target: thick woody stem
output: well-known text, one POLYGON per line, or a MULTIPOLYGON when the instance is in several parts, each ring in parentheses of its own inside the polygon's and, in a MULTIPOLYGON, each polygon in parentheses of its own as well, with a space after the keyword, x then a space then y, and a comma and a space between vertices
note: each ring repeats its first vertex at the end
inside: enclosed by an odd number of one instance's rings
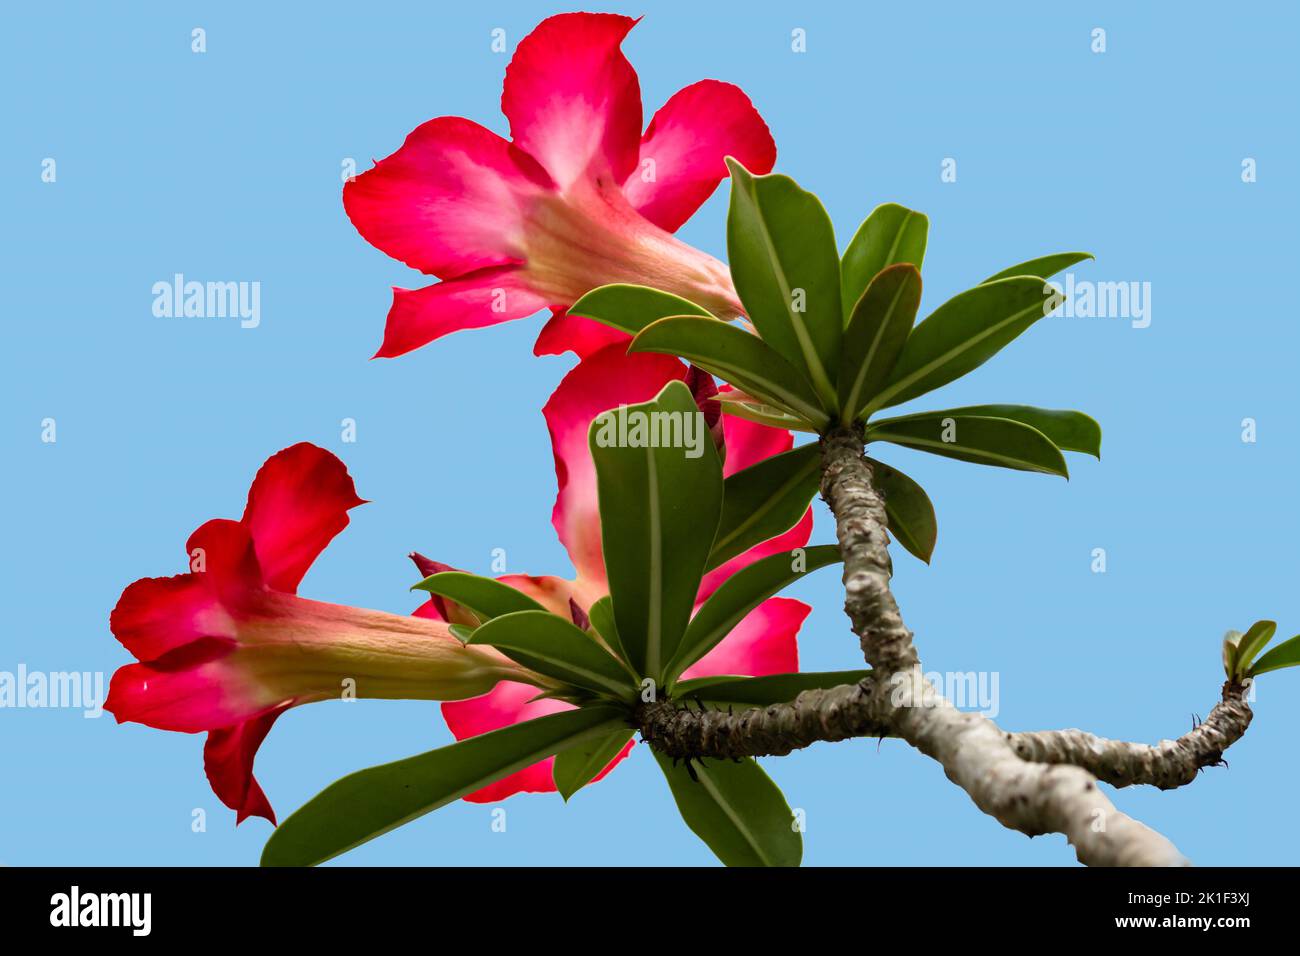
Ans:
POLYGON ((1100 791, 1093 775, 1080 767, 1030 762, 1018 756, 1006 734, 981 715, 957 711, 924 677, 908 631, 890 591, 891 564, 888 556, 884 502, 873 486, 871 468, 864 456, 861 430, 840 427, 823 436, 823 494, 835 516, 844 564, 846 610, 867 659, 876 671, 875 704, 900 736, 942 765, 948 778, 965 790, 980 809, 1008 827, 1032 835, 1055 831, 1066 835, 1081 862, 1090 865, 1186 865, 1187 861, 1166 838, 1119 812, 1100 791))
POLYGON ((828 433, 822 440, 823 468, 821 491, 836 519, 838 540, 844 560, 843 580, 846 594, 845 608, 867 661, 885 676, 913 667, 918 661, 911 634, 904 624, 889 585, 893 567, 888 550, 887 522, 884 502, 872 484, 872 472, 863 455, 863 441, 860 429, 841 428, 828 433))
POLYGON ((1077 730, 1008 734, 980 715, 958 711, 926 679, 890 588, 891 568, 884 503, 874 486, 859 431, 841 428, 823 437, 823 494, 835 515, 844 564, 846 611, 874 674, 859 684, 805 692, 793 702, 726 712, 670 699, 642 705, 635 718, 646 740, 659 751, 675 758, 736 759, 747 756, 783 755, 812 743, 864 736, 898 736, 940 763, 951 780, 965 790, 980 809, 1008 827, 1029 834, 1064 833, 1083 864, 1135 866, 1187 865, 1187 861, 1166 838, 1117 810, 1096 785, 1099 779, 1117 786, 1148 784, 1167 789, 1190 783, 1200 769, 1221 764, 1223 752, 1246 732, 1252 717, 1242 686, 1224 685, 1223 701, 1187 735, 1155 746, 1108 740, 1077 730))
MULTIPOLYGON (((714 709, 680 700, 663 700, 641 707, 636 719, 646 741, 670 757, 733 759, 746 756, 778 756, 821 742, 833 742, 856 737, 897 737, 887 703, 878 703, 874 682, 869 679, 859 684, 806 692, 793 702, 738 710, 714 709)), ((1107 739, 1081 730, 1009 732, 1004 735, 1017 756, 1030 762, 1078 766, 1115 787, 1149 785, 1168 790, 1192 783, 1201 769, 1224 765, 1223 752, 1245 734, 1253 716, 1239 688, 1211 711, 1208 718, 1182 737, 1152 745, 1107 739)))
POLYGON ((1165 837, 1120 812, 1100 790, 1094 777, 1082 768, 1065 765, 1050 765, 1023 760, 1014 750, 1005 734, 991 721, 978 714, 960 712, 944 699, 917 669, 896 675, 892 696, 897 734, 942 765, 948 778, 966 791, 978 807, 1004 825, 1032 836, 1052 832, 1064 833, 1081 863, 1091 866, 1183 866, 1189 863, 1165 837))
POLYGON ((1147 783, 1165 791, 1191 783, 1202 768, 1223 764, 1223 752, 1241 737, 1250 725, 1253 713, 1241 695, 1230 695, 1213 708, 1207 719, 1176 740, 1166 740, 1155 746, 1104 739, 1080 730, 1067 730, 1009 734, 1008 739, 1015 752, 1024 760, 1047 764, 1068 764, 1086 769, 1096 777, 1116 787, 1147 783))
POLYGON ((873 715, 871 680, 858 684, 802 692, 793 702, 746 709, 738 712, 692 708, 687 704, 665 699, 642 705, 636 717, 644 740, 669 757, 735 759, 747 756, 781 756, 819 741, 837 741, 854 737, 890 735, 890 726, 873 715))

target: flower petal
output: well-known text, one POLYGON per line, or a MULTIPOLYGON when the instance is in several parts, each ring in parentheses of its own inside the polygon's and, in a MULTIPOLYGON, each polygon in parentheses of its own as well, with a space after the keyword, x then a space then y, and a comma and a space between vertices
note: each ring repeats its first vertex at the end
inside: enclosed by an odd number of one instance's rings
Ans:
MULTIPOLYGON (((789 431, 739 418, 733 415, 723 415, 723 421, 727 456, 724 465, 724 475, 729 476, 774 455, 790 450, 793 446, 793 437, 789 431)), ((731 386, 725 386, 721 391, 729 391, 731 386)))
POLYGON ((534 347, 534 355, 559 355, 571 350, 582 360, 610 344, 622 343, 625 349, 631 338, 628 334, 612 327, 585 317, 573 315, 563 311, 556 311, 544 326, 539 334, 534 347))
MULTIPOLYGON (((537 687, 503 681, 487 694, 471 700, 443 703, 442 711, 449 728, 458 741, 527 720, 571 709, 572 705, 556 700, 532 700, 539 692, 537 687)), ((556 790, 553 778, 554 757, 549 757, 464 797, 466 801, 476 803, 498 802, 516 793, 525 792, 551 792, 556 790)), ((634 742, 630 742, 592 782, 601 779, 630 752, 634 742)))
POLYGON ((388 255, 424 272, 448 279, 481 268, 521 261, 524 210, 537 195, 553 188, 552 182, 535 160, 504 139, 472 121, 458 117, 438 117, 416 128, 397 151, 347 183, 342 194, 346 213, 363 238, 388 255))
POLYGON ((626 404, 642 403, 654 397, 670 380, 683 378, 686 369, 678 359, 652 353, 626 354, 623 344, 614 344, 586 358, 566 375, 543 409, 551 439, 559 489, 551 520, 576 570, 580 583, 604 586, 605 577, 594 465, 590 453, 588 437, 591 421, 602 412, 626 404))
POLYGON ((682 677, 689 678, 726 675, 764 676, 771 674, 796 672, 798 668, 797 633, 812 608, 795 599, 776 597, 763 602, 746 616, 723 641, 686 671, 682 677))
POLYGON ((521 270, 516 265, 483 269, 430 286, 414 290, 393 288, 394 300, 387 317, 383 343, 374 358, 387 358, 400 356, 454 331, 484 327, 528 316, 547 306, 548 302, 531 291, 524 282, 521 270))
POLYGON ((739 570, 763 558, 783 552, 789 552, 807 545, 813 528, 813 514, 811 506, 799 521, 789 530, 758 544, 707 573, 703 579, 696 600, 697 606, 709 597, 722 583, 739 570))
POLYGON ((777 150, 767 126, 745 93, 732 84, 705 79, 679 91, 653 117, 642 138, 638 168, 624 182, 624 193, 642 215, 669 232, 676 231, 702 204, 728 174, 723 157, 730 155, 739 160, 752 174, 764 174, 772 170, 777 150))
POLYGON ((629 17, 609 14, 571 13, 548 17, 519 43, 505 76, 501 108, 509 120, 513 141, 542 164, 562 190, 583 176, 588 179, 608 177, 611 183, 622 183, 636 167, 642 116, 641 97, 637 75, 619 48, 622 40, 637 21, 629 17))
POLYGON ((173 577, 139 579, 126 588, 110 615, 110 630, 139 661, 150 661, 204 637, 233 642, 236 635, 230 608, 240 603, 242 594, 262 588, 262 577, 249 533, 240 523, 226 519, 212 519, 191 534, 185 549, 191 572, 173 577))
POLYGON ((251 537, 267 586, 278 591, 293 593, 313 561, 329 543, 349 523, 348 510, 363 503, 343 462, 331 453, 310 443, 299 443, 277 453, 266 461, 253 481, 242 520, 251 537))
MULTIPOLYGON (((722 419, 725 436, 726 456, 724 460, 724 475, 729 476, 774 455, 790 450, 794 446, 791 432, 723 414, 722 419)), ((800 520, 790 529, 749 549, 705 575, 697 599, 697 603, 706 599, 728 578, 737 571, 765 557, 804 546, 809 542, 813 525, 813 509, 809 508, 800 520)))
POLYGON ((512 587, 532 598, 552 613, 571 618, 571 601, 584 610, 608 592, 602 582, 572 581, 555 576, 535 576, 515 574, 499 577, 499 581, 512 587))
POLYGON ((224 599, 234 599, 251 590, 259 590, 263 587, 264 578, 250 531, 244 523, 228 519, 210 519, 192 533, 186 543, 186 551, 191 571, 201 576, 206 586, 224 599))
POLYGON ((227 727, 256 717, 284 702, 271 696, 272 690, 248 679, 246 668, 239 666, 229 644, 205 639, 188 644, 150 662, 126 665, 116 670, 110 682, 109 694, 104 706, 120 722, 138 722, 157 729, 191 733, 227 727))
MULTIPOLYGON (((536 687, 512 682, 501 682, 488 694, 466 701, 442 703, 442 713, 451 732, 459 741, 526 720, 572 709, 572 705, 554 700, 531 701, 541 692, 536 687)), ((552 778, 553 758, 549 758, 514 773, 465 797, 466 801, 482 803, 498 801, 518 792, 544 792, 556 790, 552 778)))
POLYGON ((249 721, 227 728, 211 731, 204 748, 205 771, 213 791, 225 805, 237 812, 236 826, 250 816, 262 816, 275 825, 276 819, 273 809, 253 774, 253 764, 258 749, 277 718, 289 707, 285 704, 249 721))
POLYGON ((135 581, 124 590, 110 616, 110 629, 127 650, 142 662, 152 660, 188 643, 208 637, 230 640, 235 639, 235 623, 201 574, 191 573, 168 578, 146 578, 135 581))
POLYGON ((697 405, 704 416, 705 425, 709 430, 724 466, 724 476, 726 456, 725 425, 722 419, 721 403, 716 397, 719 391, 717 384, 711 374, 692 364, 688 368, 685 380, 697 405))

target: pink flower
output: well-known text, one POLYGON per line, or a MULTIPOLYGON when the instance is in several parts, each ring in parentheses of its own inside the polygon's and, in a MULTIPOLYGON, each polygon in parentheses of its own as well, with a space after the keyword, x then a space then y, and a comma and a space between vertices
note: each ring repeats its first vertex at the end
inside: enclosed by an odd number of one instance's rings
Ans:
MULTIPOLYGON (((573 580, 552 576, 507 575, 499 579, 529 595, 554 613, 570 617, 586 613, 594 602, 608 593, 597 501, 595 469, 587 443, 590 421, 609 408, 651 400, 669 380, 687 378, 687 368, 675 358, 649 353, 626 354, 624 346, 615 343, 582 360, 562 381, 543 410, 551 436, 559 491, 551 520, 577 572, 573 580)), ((797 633, 810 608, 798 600, 771 597, 747 616, 726 639, 682 675, 688 678, 728 674, 757 676, 798 671, 797 633)), ((551 699, 537 700, 537 688, 504 680, 483 697, 441 705, 449 727, 458 739, 478 735, 510 724, 571 708, 568 704, 551 699)), ((791 433, 729 416, 721 416, 726 448, 724 473, 728 475, 792 447, 791 433)), ((757 559, 806 545, 812 529, 811 508, 793 528, 735 558, 706 575, 697 598, 697 608, 729 575, 757 559)), ((465 797, 471 802, 495 802, 518 792, 555 791, 552 775, 554 758, 548 758, 465 797)), ((445 620, 464 613, 452 602, 436 597, 417 610, 416 615, 445 620)), ((448 567, 413 554, 423 574, 448 567)), ((630 743, 596 780, 601 778, 632 749, 630 743)))
POLYGON ((768 129, 743 92, 733 85, 708 79, 686 87, 670 98, 641 133, 642 109, 638 78, 619 46, 637 20, 613 14, 570 13, 549 17, 521 41, 506 72, 502 101, 512 142, 460 116, 434 118, 412 132, 399 150, 344 186, 345 211, 362 236, 384 253, 444 281, 416 290, 396 288, 378 357, 398 356, 456 330, 481 327, 527 316, 547 306, 556 312, 537 340, 536 354, 557 354, 571 348, 583 356, 624 334, 562 311, 593 287, 616 282, 645 284, 681 295, 728 319, 742 311, 725 265, 671 236, 709 196, 727 173, 723 157, 732 155, 757 174, 771 170, 776 150, 768 129))
POLYGON ((121 667, 112 678, 106 708, 120 721, 134 721, 160 729, 191 733, 206 731, 205 766, 213 791, 242 819, 255 814, 276 822, 272 808, 252 773, 256 751, 278 716, 294 705, 343 696, 345 687, 364 697, 450 700, 482 695, 505 676, 527 680, 527 673, 494 651, 465 647, 441 624, 405 616, 317 602, 295 596, 297 586, 315 558, 348 522, 347 511, 362 503, 342 462, 325 450, 302 442, 273 455, 255 476, 242 520, 213 519, 196 530, 185 546, 192 571, 175 577, 140 579, 125 589, 109 620, 113 634, 140 662, 121 667))

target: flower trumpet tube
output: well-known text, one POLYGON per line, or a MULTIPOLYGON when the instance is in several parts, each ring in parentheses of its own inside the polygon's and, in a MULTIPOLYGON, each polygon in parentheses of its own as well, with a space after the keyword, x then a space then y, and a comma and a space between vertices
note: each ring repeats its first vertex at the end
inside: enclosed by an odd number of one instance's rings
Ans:
POLYGON ((296 596, 297 585, 316 556, 348 522, 347 510, 362 503, 343 464, 327 451, 305 443, 285 449, 268 460, 254 480, 242 520, 213 519, 200 527, 186 542, 191 571, 172 578, 145 578, 127 586, 109 620, 114 635, 139 661, 120 668, 112 678, 106 707, 120 722, 133 721, 164 730, 209 733, 204 762, 215 793, 243 819, 252 814, 275 820, 270 804, 251 773, 256 750, 278 716, 290 707, 319 700, 356 697, 458 700, 485 694, 503 679, 529 684, 540 680, 491 649, 464 646, 450 634, 447 625, 425 619, 324 603, 296 596))

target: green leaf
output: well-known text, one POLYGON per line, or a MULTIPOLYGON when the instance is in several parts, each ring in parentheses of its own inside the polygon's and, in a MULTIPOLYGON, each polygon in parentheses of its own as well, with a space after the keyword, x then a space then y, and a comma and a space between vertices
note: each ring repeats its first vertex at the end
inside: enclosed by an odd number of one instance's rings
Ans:
POLYGON ((791 178, 781 175, 752 176, 741 164, 727 156, 732 185, 728 222, 728 253, 733 280, 747 314, 762 338, 806 375, 827 409, 834 408, 835 391, 831 378, 837 367, 843 323, 840 296, 839 262, 831 220, 817 197, 801 189, 791 178))
POLYGON ((949 300, 913 329, 885 388, 871 400, 864 414, 907 401, 963 376, 985 362, 1044 315, 1055 294, 1042 280, 1030 277, 1015 277, 977 286, 949 300))
POLYGON ((825 689, 856 683, 872 675, 870 669, 830 672, 804 672, 770 675, 759 677, 731 676, 714 676, 681 681, 675 686, 673 696, 678 699, 698 700, 712 704, 760 706, 792 702, 802 691, 825 689))
POLYGON ((752 547, 791 529, 803 516, 820 485, 820 447, 815 441, 768 458, 726 477, 721 518, 706 567, 711 570, 752 547))
POLYGON ((475 630, 468 643, 472 645, 489 645, 495 647, 520 664, 539 673, 594 692, 625 698, 637 687, 633 677, 621 662, 589 635, 567 620, 544 610, 517 612, 494 618, 475 630))
POLYGON ((841 263, 842 300, 846 321, 850 320, 851 310, 873 278, 890 265, 909 263, 919 271, 923 262, 928 237, 928 218, 924 215, 894 203, 888 203, 877 207, 860 226, 846 250, 841 263))
POLYGON ((566 802, 579 790, 594 779, 622 750, 635 733, 633 729, 626 726, 609 731, 606 735, 586 740, 559 753, 556 758, 553 770, 553 779, 559 792, 566 802))
POLYGON ((829 421, 817 397, 801 374, 770 346, 761 339, 737 326, 715 320, 686 316, 675 316, 656 321, 637 334, 629 348, 629 352, 655 352, 679 356, 716 375, 745 392, 779 407, 820 427, 829 421))
POLYGON ((1240 631, 1230 630, 1225 633, 1222 645, 1222 660, 1227 678, 1231 678, 1238 672, 1236 667, 1238 646, 1243 635, 1240 631))
POLYGON ((665 672, 665 681, 670 684, 684 671, 720 643, 744 617, 761 603, 804 575, 841 560, 838 545, 823 545, 797 549, 799 554, 784 552, 768 556, 738 571, 727 579, 697 611, 687 628, 678 650, 665 672))
POLYGON ((1285 668, 1300 665, 1300 635, 1297 635, 1274 647, 1256 661, 1249 670, 1249 674, 1253 677, 1266 672, 1285 668))
POLYGON ((412 587, 445 597, 471 610, 483 621, 502 615, 526 610, 537 611, 545 610, 542 605, 526 595, 500 581, 463 572, 451 571, 435 573, 412 587))
POLYGON ((566 748, 626 724, 623 712, 607 707, 593 707, 550 715, 473 737, 427 753, 356 772, 333 783, 282 822, 268 840, 261 858, 262 866, 307 866, 319 864, 566 748))
POLYGON ((590 705, 597 702, 588 692, 581 691, 576 688, 565 686, 567 687, 540 692, 527 700, 527 704, 545 700, 560 700, 578 706, 590 705))
POLYGON ((1046 436, 1033 427, 1007 419, 948 415, 931 413, 884 425, 869 425, 866 432, 866 441, 885 441, 942 456, 975 463, 1058 475, 1068 478, 1068 470, 1062 452, 1046 436))
POLYGON ((672 381, 650 402, 604 413, 592 423, 589 442, 596 468, 603 548, 618 634, 636 673, 659 679, 663 665, 671 658, 691 616, 699 583, 712 547, 722 509, 723 482, 720 461, 691 392, 682 381, 672 381), (683 434, 690 415, 704 436, 697 449, 672 447, 673 441, 659 442, 660 447, 619 446, 619 420, 628 425, 627 439, 633 438, 632 425, 638 421, 653 424, 663 433, 671 420, 680 420, 683 434), (694 449, 699 457, 687 456, 694 449))
POLYGON ((567 310, 570 314, 589 318, 633 335, 654 321, 669 316, 690 315, 715 318, 708 310, 679 296, 644 286, 627 284, 613 284, 599 287, 584 295, 567 310))
POLYGON ((588 611, 588 615, 591 626, 616 656, 624 661, 628 661, 628 655, 619 637, 612 605, 612 600, 607 594, 592 604, 588 611))
POLYGON ((983 284, 1017 276, 1030 276, 1046 279, 1077 263, 1095 258, 1092 254, 1081 252, 1063 252, 1032 259, 1007 268, 983 280, 983 284))
POLYGON ((453 623, 448 625, 449 632, 463 644, 468 642, 475 629, 474 627, 460 624, 453 623))
POLYGON ((1101 428, 1093 418, 1079 411, 1043 409, 1031 406, 1004 404, 987 404, 961 407, 876 420, 872 426, 884 426, 895 422, 921 418, 968 416, 1010 419, 1032 427, 1044 434, 1060 449, 1084 453, 1100 458, 1101 442, 1101 428))
POLYGON ((927 494, 921 486, 907 475, 892 466, 868 457, 873 472, 873 484, 884 499, 889 531, 906 550, 928 564, 931 559, 937 538, 937 522, 933 506, 927 494))
POLYGON ((737 762, 692 762, 690 770, 655 751, 656 759, 667 780, 682 817, 690 829, 705 842, 722 863, 728 866, 798 866, 802 857, 802 838, 794 824, 794 817, 781 791, 751 757, 737 762))
POLYGON ((1238 671, 1245 672, 1258 653, 1262 650, 1273 637, 1276 632, 1277 624, 1272 621, 1262 620, 1254 623, 1239 640, 1235 663, 1238 671))
POLYGON ((721 401, 722 412, 735 417, 778 428, 814 434, 818 433, 816 428, 802 419, 791 416, 772 406, 738 401, 721 401))
POLYGON ((854 306, 845 335, 839 375, 839 408, 842 420, 853 420, 873 396, 883 388, 907 341, 921 299, 921 277, 915 266, 904 263, 891 266, 878 273, 854 306))

